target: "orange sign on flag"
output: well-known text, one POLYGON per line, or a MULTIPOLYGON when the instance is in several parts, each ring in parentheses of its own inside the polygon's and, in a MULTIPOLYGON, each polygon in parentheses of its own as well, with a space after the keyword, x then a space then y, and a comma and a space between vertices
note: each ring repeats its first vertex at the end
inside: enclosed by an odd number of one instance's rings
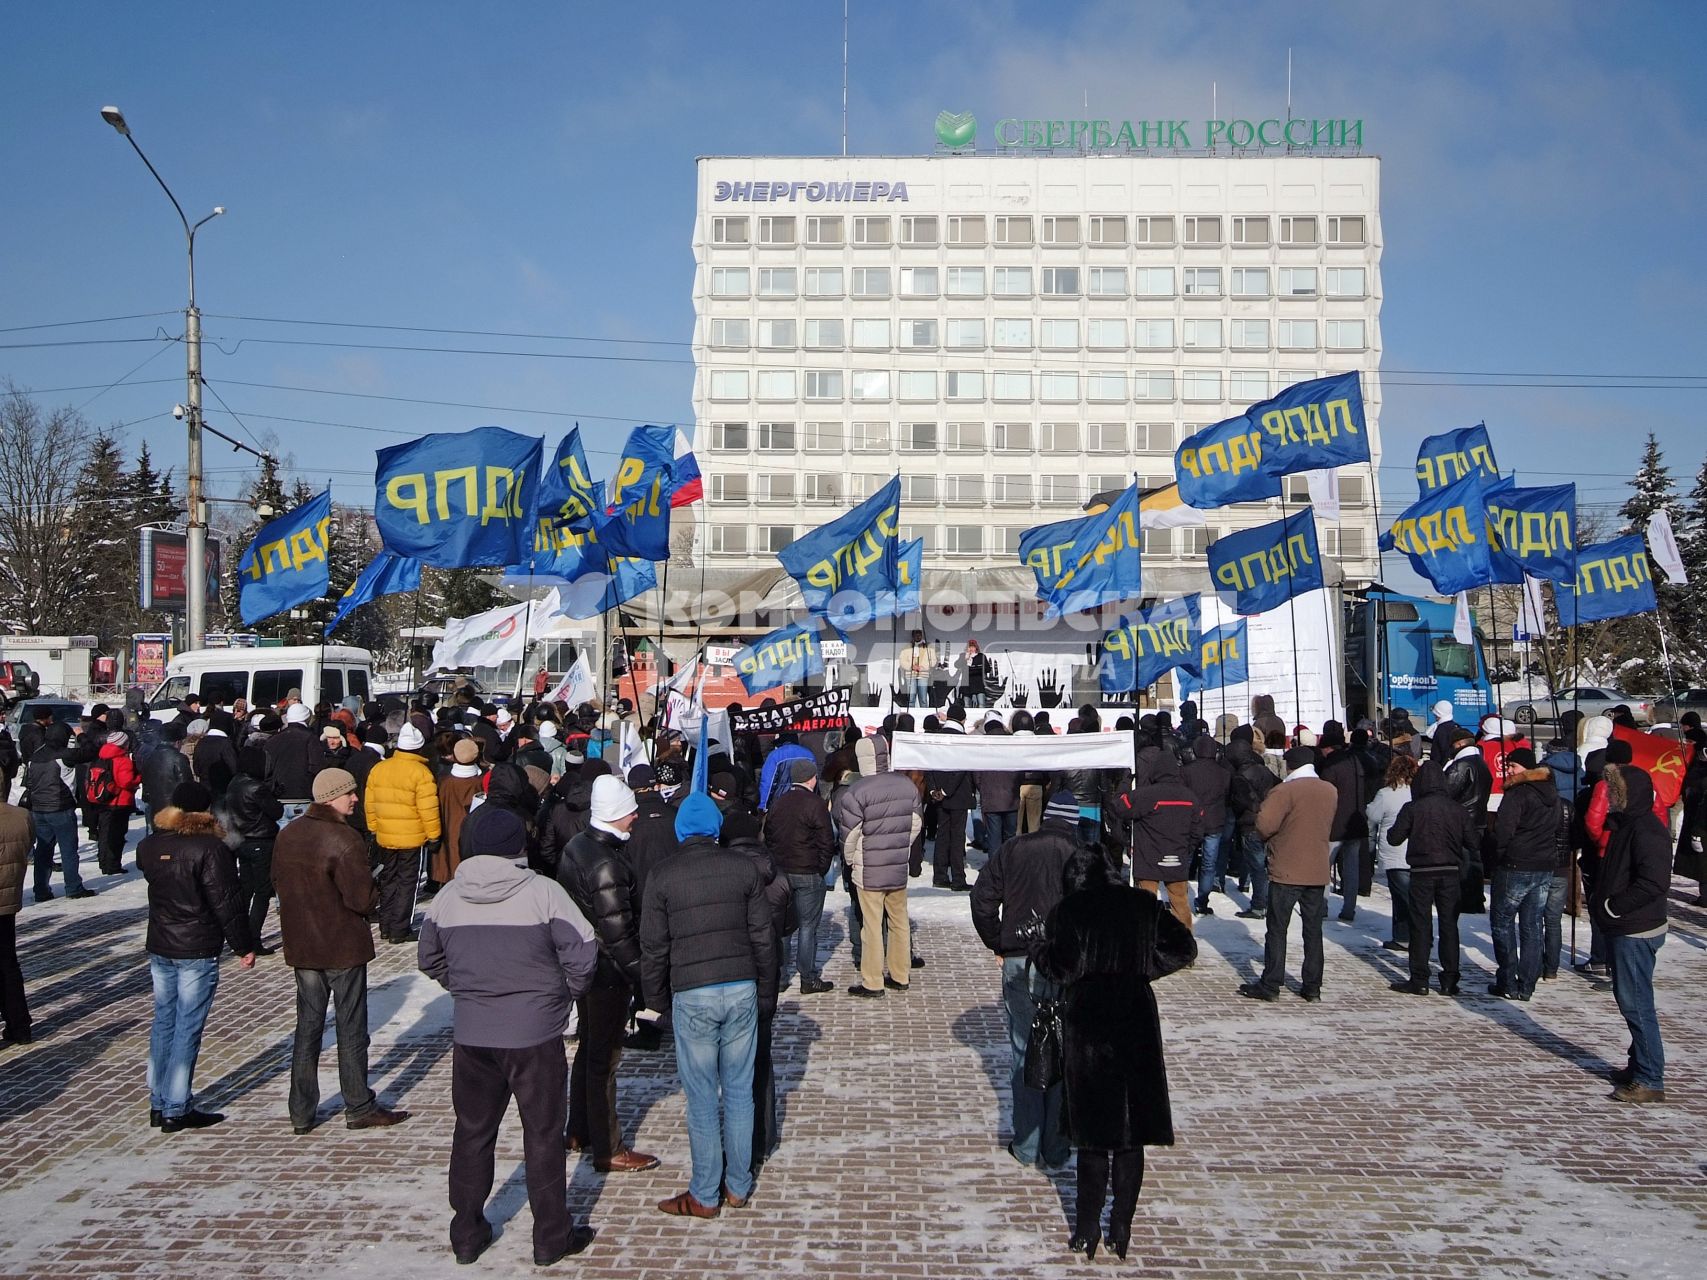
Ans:
POLYGON ((1631 744, 1634 765, 1646 771, 1652 778, 1657 798, 1668 809, 1677 803, 1680 796, 1687 767, 1688 755, 1687 745, 1660 735, 1638 731, 1614 725, 1613 737, 1631 744))

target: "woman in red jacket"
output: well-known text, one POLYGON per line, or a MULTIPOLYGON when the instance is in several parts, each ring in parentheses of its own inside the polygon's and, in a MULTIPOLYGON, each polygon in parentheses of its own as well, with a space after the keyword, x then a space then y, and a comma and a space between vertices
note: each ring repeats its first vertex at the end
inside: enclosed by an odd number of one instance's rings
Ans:
POLYGON ((140 775, 130 754, 128 735, 120 730, 108 734, 96 761, 89 767, 85 798, 96 812, 97 851, 101 874, 116 875, 122 872, 122 859, 140 775))

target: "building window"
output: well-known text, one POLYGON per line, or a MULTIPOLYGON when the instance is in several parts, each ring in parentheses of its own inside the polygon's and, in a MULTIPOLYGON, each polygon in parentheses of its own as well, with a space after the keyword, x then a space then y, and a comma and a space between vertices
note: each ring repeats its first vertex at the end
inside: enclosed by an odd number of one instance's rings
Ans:
POLYGON ((804 398, 809 401, 840 401, 843 397, 843 373, 838 370, 806 370, 804 374, 804 398))
POLYGON ((1174 426, 1170 423, 1134 424, 1133 431, 1133 448, 1135 452, 1172 452, 1175 446, 1174 426))
POLYGON ((945 398, 950 401, 983 401, 985 393, 983 371, 957 371, 951 370, 944 373, 945 387, 945 398))
POLYGON ((803 477, 803 496, 807 502, 839 504, 846 496, 847 486, 841 473, 809 473, 803 477))
POLYGON ((998 475, 991 477, 991 500, 995 505, 1010 506, 1030 506, 1032 501, 1032 476, 1028 475, 998 475))
POLYGON ((1367 502, 1365 482, 1363 477, 1341 473, 1339 480, 1339 492, 1342 505, 1353 506, 1361 506, 1367 502))
POLYGON ((1077 403, 1080 398, 1078 373, 1058 372, 1044 372, 1039 375, 1039 396, 1042 401, 1048 403, 1077 403))
POLYGON ((877 421, 864 421, 853 423, 853 433, 852 450, 857 453, 888 453, 892 446, 892 429, 890 423, 877 421))
POLYGON ((1133 380, 1133 392, 1135 400, 1148 401, 1171 401, 1174 397, 1172 372, 1141 372, 1135 374, 1133 380))
POLYGON ((1126 375, 1122 373, 1091 373, 1086 375, 1086 398, 1090 401, 1100 403, 1124 403, 1127 398, 1127 382, 1126 375))
POLYGON ((1032 399, 1031 376, 1029 372, 995 372, 992 379, 992 392, 994 400, 1001 402, 1028 402, 1032 399))
POLYGON ((790 472, 777 472, 757 476, 757 502, 765 504, 791 504, 796 501, 796 476, 790 472))
POLYGON ((1124 247, 1127 242, 1127 224, 1125 216, 1111 215, 1096 215, 1089 219, 1089 241, 1092 246, 1115 247, 1124 247))
POLYGON ((796 370, 789 369, 779 370, 772 369, 768 370, 762 369, 756 372, 756 384, 755 399, 766 402, 792 401, 798 399, 796 370))
POLYGON ((994 243, 1001 246, 1020 247, 1030 247, 1033 243, 1032 218, 1028 215, 997 215, 994 219, 994 243))
POLYGON ((993 288, 994 296, 1005 298, 1029 298, 1032 294, 1032 276, 1030 267, 994 267, 993 288))
POLYGON ((758 297, 766 299, 793 299, 797 293, 797 270, 791 266, 784 268, 759 268, 758 273, 758 297))
POLYGON ((743 401, 749 399, 749 376, 746 370, 714 370, 710 373, 709 398, 713 400, 733 401, 738 400, 743 401))
POLYGON ((1046 475, 1038 477, 1037 491, 1040 502, 1050 505, 1079 505, 1081 491, 1079 477, 1072 475, 1046 475))
POLYGON ((1184 297, 1221 297, 1221 272, 1219 268, 1184 268, 1182 274, 1184 297))
POLYGON ((1277 326, 1278 347, 1282 350, 1313 350, 1317 348, 1316 325, 1315 320, 1280 320, 1277 326))
MULTIPOLYGON (((902 477, 901 497, 904 502, 927 504, 935 504, 937 500, 937 476, 930 474, 907 474, 902 477)), ((932 441, 914 446, 903 446, 904 450, 922 452, 934 452, 934 434, 932 441)), ((934 433, 934 427, 929 424, 910 424, 927 428, 934 433)))
POLYGON ((1087 296, 1102 298, 1124 298, 1127 294, 1125 268, 1105 267, 1090 267, 1087 273, 1087 296))
POLYGON ((852 349, 866 351, 887 351, 891 345, 889 320, 884 318, 857 318, 852 319, 851 338, 852 349))
POLYGON ((1207 370, 1189 369, 1181 371, 1181 398, 1187 401, 1219 401, 1222 397, 1222 382, 1220 370, 1207 370))
POLYGON ((1079 346, 1079 328, 1078 321, 1073 319, 1041 319, 1039 323, 1039 345, 1042 349, 1057 350, 1077 350, 1079 346))
POLYGON ((1211 350, 1219 350, 1222 346, 1222 327, 1220 319, 1187 319, 1182 322, 1182 335, 1184 349, 1211 350))
POLYGON ((997 452, 1029 452, 1032 448, 1033 431, 1030 423, 998 422, 993 425, 993 446, 997 452))
POLYGON ((1030 349, 1032 345, 1032 320, 1021 318, 997 318, 992 320, 992 345, 998 349, 1030 349))
POLYGON ((1221 245, 1222 239, 1221 218, 1217 216, 1188 216, 1183 219, 1182 245, 1204 247, 1221 245))
POLYGON ((1326 269, 1326 296, 1331 298, 1360 299, 1366 297, 1365 269, 1361 267, 1342 268, 1330 267, 1326 269))
POLYGON ((909 370, 899 372, 897 376, 897 399, 906 402, 934 402, 938 399, 937 386, 937 372, 933 370, 909 370))
POLYGON ((796 244, 796 231, 794 216, 760 216, 757 220, 757 243, 762 246, 791 247, 796 244))
MULTIPOLYGON (((937 452, 939 445, 938 425, 933 422, 902 423, 901 430, 901 447, 904 452, 937 452)), ((917 478, 934 483, 934 477, 926 475, 917 478)), ((934 497, 934 488, 928 492, 934 497)))
POLYGON ((1290 503, 1308 503, 1310 499, 1307 476, 1300 472, 1283 477, 1283 500, 1290 503))
POLYGON ((1363 246, 1366 242, 1364 216, 1331 216, 1327 218, 1327 242, 1332 245, 1347 246, 1363 246))
POLYGON ((1175 296, 1174 272, 1172 267, 1140 267, 1134 269, 1134 296, 1141 298, 1171 298, 1175 296))
POLYGON ((1134 346, 1140 350, 1171 350, 1175 346, 1173 321, 1169 319, 1138 319, 1133 322, 1134 336, 1134 346))
POLYGON ((944 346, 951 349, 972 350, 981 350, 985 345, 985 337, 984 320, 975 318, 950 318, 944 322, 944 346))
POLYGON ((1265 320, 1235 319, 1230 322, 1230 346, 1236 350, 1267 350, 1269 346, 1269 322, 1265 320))
POLYGON ((1232 268, 1231 273, 1231 296, 1238 298, 1248 298, 1265 299, 1269 296, 1269 274, 1267 268, 1232 268))
POLYGON ((1242 216, 1232 218, 1232 244, 1236 246, 1267 246, 1269 242, 1269 219, 1265 216, 1260 217, 1242 216))
POLYGON ((760 422, 757 428, 757 444, 759 452, 793 454, 796 450, 797 431, 796 424, 789 422, 760 422))
POLYGON ((1351 526, 1343 526, 1339 529, 1340 543, 1338 554, 1342 557, 1355 559, 1364 557, 1368 555, 1366 536, 1367 531, 1363 527, 1351 526))
POLYGON ((912 267, 902 266, 900 270, 900 296, 904 298, 934 298, 938 296, 939 275, 937 267, 912 267))
POLYGON ((748 546, 748 528, 743 524, 715 524, 710 527, 710 550, 715 554, 745 554, 748 546))
POLYGON ((1325 322, 1325 345, 1328 350, 1362 350, 1366 347, 1365 336, 1365 322, 1361 319, 1330 319, 1325 322))
POLYGON ((844 291, 842 267, 807 267, 804 273, 804 296, 808 298, 820 298, 837 299, 842 297, 844 291))
POLYGON ((1072 422, 1041 423, 1039 439, 1040 450, 1046 454, 1077 454, 1080 450, 1080 437, 1079 424, 1072 422))
POLYGON ((792 525, 769 525, 758 527, 758 550, 773 553, 781 552, 796 539, 796 528, 792 525))
POLYGON ((709 345, 716 348, 737 349, 746 348, 750 343, 750 323, 747 319, 715 318, 710 321, 709 332, 709 345))
POLYGON ((984 528, 978 525, 964 526, 950 525, 945 528, 944 553, 953 556, 973 556, 983 554, 984 542, 984 528))
POLYGON ((750 446, 750 426, 746 423, 717 422, 712 424, 711 446, 714 451, 745 452, 750 446))
POLYGON ((846 438, 846 433, 842 424, 838 422, 811 421, 802 424, 802 434, 805 453, 839 453, 843 451, 846 438))
POLYGON ((1046 215, 1041 218, 1041 243, 1046 246, 1061 247, 1078 247, 1080 243, 1080 219, 1076 216, 1064 216, 1046 215))
POLYGON ((965 298, 982 298, 985 294, 985 276, 983 267, 957 267, 951 266, 947 268, 946 285, 946 293, 948 297, 965 298))
POLYGON ((807 245, 825 247, 838 247, 844 244, 843 219, 839 216, 812 216, 806 218, 805 236, 807 245))
POLYGON ((890 275, 888 267, 854 267, 851 272, 851 297, 868 299, 883 299, 890 297, 890 275))
POLYGON ((900 244, 915 247, 935 247, 938 242, 938 221, 935 215, 908 215, 900 218, 900 244))
POLYGON ((1229 371, 1229 399, 1236 402, 1249 403, 1268 398, 1269 393, 1269 378, 1266 370, 1236 370, 1229 371))
POLYGON ((749 244, 749 219, 745 216, 732 216, 712 218, 712 243, 717 245, 742 246, 749 244))
POLYGON ((952 215, 946 219, 946 243, 951 246, 972 247, 982 247, 985 243, 985 218, 981 215, 952 215))
POLYGON ((886 216, 861 216, 853 218, 852 243, 857 247, 888 246, 891 242, 890 219, 886 216))
POLYGON ((817 318, 804 321, 804 345, 807 349, 822 350, 840 350, 845 344, 845 330, 844 321, 839 318, 817 318))
POLYGON ((1112 318, 1093 318, 1087 321, 1087 347, 1094 350, 1124 350, 1127 346, 1127 323, 1124 319, 1112 318))
POLYGON ((1141 529, 1141 555, 1159 557, 1172 556, 1172 530, 1164 529, 1141 529))
POLYGON ((1132 242, 1134 247, 1147 246, 1172 246, 1175 242, 1174 218, 1170 216, 1150 216, 1133 218, 1132 242))
POLYGON ((1127 431, 1125 423, 1092 423, 1087 425, 1087 452, 1108 454, 1113 453, 1125 453, 1127 449, 1127 431))
POLYGON ((887 402, 890 398, 890 375, 888 370, 855 370, 851 376, 852 400, 857 403, 872 403, 887 402))
POLYGON ((1186 526, 1175 531, 1179 537, 1179 550, 1181 555, 1189 557, 1205 556, 1211 539, 1211 530, 1206 526, 1186 526))
POLYGON ((796 347, 796 321, 792 319, 762 319, 757 322, 757 346, 766 349, 792 349, 796 347))
POLYGON ((1314 247, 1318 244, 1317 219, 1313 216, 1281 216, 1280 221, 1280 245, 1290 247, 1314 247))
POLYGON ((1041 295, 1047 297, 1077 297, 1080 293, 1080 280, 1078 267, 1043 267, 1041 275, 1041 295))
POLYGON ((985 430, 983 422, 955 422, 946 424, 944 431, 944 446, 950 452, 973 453, 982 453, 985 448, 985 430))
POLYGON ((1283 267, 1278 269, 1278 296, 1282 298, 1304 299, 1315 298, 1317 294, 1317 273, 1314 267, 1283 267))
POLYGON ((903 319, 898 322, 898 347, 905 349, 923 350, 936 348, 938 344, 938 322, 934 319, 903 319))
POLYGON ((722 267, 712 269, 711 292, 713 296, 727 298, 744 298, 750 295, 750 269, 743 267, 722 267))

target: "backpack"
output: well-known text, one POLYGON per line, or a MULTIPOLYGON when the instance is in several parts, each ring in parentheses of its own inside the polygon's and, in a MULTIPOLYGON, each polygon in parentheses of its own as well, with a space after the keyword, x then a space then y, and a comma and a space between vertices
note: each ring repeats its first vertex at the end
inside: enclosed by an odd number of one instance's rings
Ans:
POLYGON ((107 806, 116 802, 119 795, 111 760, 104 758, 99 758, 89 765, 84 790, 84 798, 92 805, 107 806))

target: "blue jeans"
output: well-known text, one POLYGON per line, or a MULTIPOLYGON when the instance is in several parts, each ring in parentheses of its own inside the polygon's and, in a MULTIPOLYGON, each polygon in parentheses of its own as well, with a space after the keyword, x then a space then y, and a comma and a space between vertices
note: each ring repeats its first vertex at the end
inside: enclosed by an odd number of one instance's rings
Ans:
POLYGON ((1411 873, 1408 868, 1394 868, 1385 872, 1392 902, 1392 941, 1408 949, 1410 936, 1410 889, 1411 873))
POLYGON ((1000 847, 1017 834, 1017 824, 1018 814, 1015 810, 1002 812, 984 812, 985 833, 986 839, 985 845, 986 853, 993 856, 1000 847))
POLYGON ((1243 834, 1243 843, 1246 866, 1251 882, 1250 911, 1266 911, 1268 907, 1270 890, 1266 844, 1253 828, 1243 834))
POLYGON ((1544 938, 1542 958, 1542 977, 1553 978, 1558 972, 1562 944, 1562 916, 1568 895, 1569 879, 1567 875, 1554 874, 1550 880, 1544 916, 1544 938))
POLYGON ((689 1191, 701 1205, 719 1205, 720 1183, 735 1197, 745 1197, 752 1190, 753 1077, 756 1054, 758 1014, 756 983, 746 981, 695 988, 673 994, 672 1021, 678 1071, 686 1100, 692 1169, 689 1191))
POLYGON ((1658 951, 1666 939, 1663 933, 1657 936, 1643 938, 1606 934, 1611 958, 1614 997, 1632 1033, 1628 1061, 1635 1084, 1652 1089, 1664 1089, 1664 1052, 1653 996, 1653 976, 1658 951))
POLYGON ((1527 997, 1532 994, 1543 967, 1542 942, 1544 913, 1553 876, 1550 870, 1534 871, 1503 870, 1496 873, 1490 907, 1498 968, 1495 983, 1515 995, 1527 997))
MULTIPOLYGON (((795 965, 803 981, 819 979, 819 971, 817 941, 826 893, 824 877, 811 873, 788 873, 787 878, 793 897, 798 923, 794 947, 795 965)), ((784 954, 784 972, 786 977, 788 956, 784 954)))
POLYGON ((154 1000, 154 1014, 151 1032, 148 1077, 151 1109, 160 1111, 167 1118, 179 1117, 190 1109, 193 1076, 202 1036, 218 983, 218 958, 171 959, 149 954, 154 1000))
POLYGON ((928 678, 915 678, 909 680, 910 695, 908 706, 914 708, 927 708, 931 705, 930 700, 930 683, 928 678))
POLYGON ((1197 904, 1200 908, 1207 906, 1211 891, 1220 888, 1225 865, 1223 835, 1220 831, 1203 836, 1203 840, 1197 894, 1197 904))
POLYGON ((73 894, 84 887, 80 874, 78 851, 79 844, 78 815, 74 808, 61 811, 35 813, 36 834, 34 848, 34 890, 37 898, 46 898, 51 892, 52 861, 56 844, 63 871, 65 892, 73 894))
POLYGON ((1057 1167, 1065 1164, 1072 1150, 1062 1126, 1063 1085, 1059 1082, 1044 1092, 1030 1088, 1024 1084, 1024 1061, 1035 1011, 1035 999, 1055 995, 1055 985, 1034 970, 1028 974, 1025 956, 1003 957, 1003 996, 1012 1051, 1011 1084, 1013 1139, 1009 1150, 1015 1159, 1028 1166, 1036 1163, 1040 1156, 1046 1165, 1057 1167))

